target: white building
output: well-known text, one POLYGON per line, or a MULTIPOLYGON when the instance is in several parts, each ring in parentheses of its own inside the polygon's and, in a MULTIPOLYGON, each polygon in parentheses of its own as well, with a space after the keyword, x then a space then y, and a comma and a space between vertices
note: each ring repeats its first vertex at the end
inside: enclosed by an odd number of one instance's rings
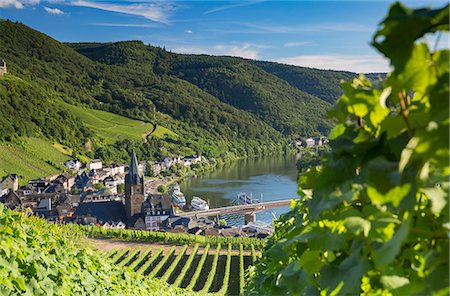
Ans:
POLYGON ((64 164, 67 168, 73 171, 79 171, 79 170, 81 167, 81 162, 78 160, 69 160, 64 163, 64 164))
POLYGON ((306 143, 307 147, 314 147, 316 143, 314 139, 312 138, 308 138, 307 140, 306 138, 306 143))
POLYGON ((93 159, 90 163, 87 164, 87 168, 89 171, 92 170, 97 170, 102 169, 102 164, 101 160, 97 159, 93 159))

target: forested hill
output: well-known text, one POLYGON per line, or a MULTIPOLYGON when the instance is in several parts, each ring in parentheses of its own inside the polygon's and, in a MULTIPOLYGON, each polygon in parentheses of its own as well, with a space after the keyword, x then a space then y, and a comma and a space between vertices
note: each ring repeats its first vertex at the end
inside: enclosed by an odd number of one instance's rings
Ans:
MULTIPOLYGON (((314 95, 314 88, 310 88, 309 93, 303 91, 291 85, 286 81, 264 70, 252 61, 240 58, 199 55, 185 55, 170 53, 160 48, 146 45, 138 41, 130 41, 128 42, 106 43, 80 43, 68 44, 82 54, 98 62, 110 65, 119 65, 124 68, 151 74, 159 77, 183 80, 225 103, 244 111, 250 112, 285 135, 294 134, 326 134, 330 128, 330 122, 326 118, 326 111, 332 106, 314 95)), ((336 100, 338 95, 334 94, 330 101, 336 100)), ((340 88, 338 80, 334 88, 340 88)))
POLYGON ((129 143, 126 136, 121 138, 113 145, 104 146, 106 133, 90 128, 85 116, 80 116, 80 112, 98 109, 161 126, 173 132, 170 137, 160 137, 140 150, 143 158, 166 153, 201 153, 209 157, 220 158, 229 155, 242 156, 280 149, 293 134, 307 136, 327 134, 333 123, 327 119, 326 113, 340 94, 338 81, 356 74, 327 71, 322 71, 248 60, 240 58, 174 54, 158 47, 146 45, 139 41, 63 44, 20 23, 0 20, 0 58, 5 59, 8 65, 8 73, 0 81, 0 141, 15 141, 24 137, 39 137, 63 144, 73 149, 74 153, 86 154, 90 157, 119 160, 127 155, 126 150, 137 143, 129 143), (304 71, 302 75, 284 75, 283 67, 289 67, 294 72, 304 71), (62 101, 85 109, 68 108, 62 101))

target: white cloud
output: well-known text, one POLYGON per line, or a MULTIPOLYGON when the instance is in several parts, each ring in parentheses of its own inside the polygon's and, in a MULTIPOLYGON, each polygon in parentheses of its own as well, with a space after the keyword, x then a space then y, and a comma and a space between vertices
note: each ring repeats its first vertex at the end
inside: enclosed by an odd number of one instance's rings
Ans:
POLYGON ((21 9, 25 7, 27 5, 35 5, 40 3, 40 0, 0 0, 0 8, 4 8, 13 7, 17 9, 21 9))
POLYGON ((382 72, 387 72, 390 70, 388 60, 381 56, 377 55, 362 55, 358 56, 346 55, 304 55, 302 56, 297 56, 277 59, 276 62, 299 66, 322 69, 341 70, 350 71, 359 73, 382 72))
POLYGON ((284 47, 296 47, 309 46, 316 45, 315 43, 307 41, 303 42, 288 42, 284 43, 284 47))
POLYGON ((172 4, 165 2, 144 3, 132 4, 124 4, 126 5, 119 4, 107 3, 103 2, 101 3, 81 0, 77 0, 70 3, 71 5, 91 8, 108 11, 115 12, 132 15, 141 16, 145 18, 156 22, 165 23, 165 24, 169 23, 169 14, 175 8, 172 4))
POLYGON ((220 44, 209 47, 189 47, 191 46, 173 48, 172 51, 179 53, 194 54, 204 54, 220 56, 233 56, 251 59, 257 59, 259 52, 250 44, 246 43, 239 45, 230 45, 220 44))
POLYGON ((156 24, 142 24, 124 23, 94 23, 93 25, 99 26, 114 27, 129 27, 146 28, 156 28, 160 27, 156 24))
POLYGON ((288 26, 269 24, 242 23, 234 22, 230 24, 235 24, 238 28, 224 29, 211 29, 210 31, 214 32, 234 34, 242 33, 249 34, 256 34, 279 33, 288 34, 301 33, 305 33, 343 32, 362 32, 366 33, 373 32, 373 28, 368 27, 363 25, 350 23, 340 23, 318 24, 308 24, 288 26))
POLYGON ((186 30, 183 32, 190 34, 194 33, 193 32, 192 30, 186 30))
POLYGON ((57 8, 54 8, 44 7, 45 11, 50 14, 59 15, 61 15, 65 13, 61 10, 57 8))
POLYGON ((216 7, 205 12, 203 13, 205 14, 209 14, 213 13, 230 9, 240 7, 247 6, 259 3, 264 2, 264 0, 256 0, 252 1, 245 1, 237 2, 232 4, 216 7))

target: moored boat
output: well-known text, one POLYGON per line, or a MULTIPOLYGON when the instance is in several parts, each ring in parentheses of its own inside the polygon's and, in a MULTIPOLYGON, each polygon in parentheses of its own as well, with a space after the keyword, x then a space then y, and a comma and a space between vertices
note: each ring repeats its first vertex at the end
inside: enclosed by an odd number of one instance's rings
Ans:
POLYGON ((243 204, 250 204, 259 203, 259 200, 257 199, 252 197, 252 194, 243 193, 243 192, 238 194, 238 201, 243 204))
POLYGON ((181 191, 179 186, 177 183, 173 185, 171 194, 172 200, 172 202, 176 205, 180 207, 182 207, 186 205, 186 200, 184 195, 181 191))
POLYGON ((194 210, 209 210, 209 206, 206 201, 202 199, 199 197, 194 196, 192 200, 191 201, 191 205, 194 210))

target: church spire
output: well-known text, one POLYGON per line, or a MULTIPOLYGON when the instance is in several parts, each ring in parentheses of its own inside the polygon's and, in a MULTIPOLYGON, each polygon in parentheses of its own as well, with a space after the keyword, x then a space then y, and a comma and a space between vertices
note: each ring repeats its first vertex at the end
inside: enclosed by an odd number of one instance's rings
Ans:
POLYGON ((141 177, 139 173, 138 167, 138 163, 135 151, 133 148, 132 153, 130 156, 131 160, 129 165, 128 178, 129 183, 134 184, 138 184, 139 181, 141 177))
POLYGON ((141 214, 142 210, 142 204, 144 200, 144 178, 140 176, 138 169, 138 162, 134 148, 130 156, 131 160, 129 165, 129 169, 127 174, 125 177, 125 208, 129 224, 133 215, 137 214, 141 214))

